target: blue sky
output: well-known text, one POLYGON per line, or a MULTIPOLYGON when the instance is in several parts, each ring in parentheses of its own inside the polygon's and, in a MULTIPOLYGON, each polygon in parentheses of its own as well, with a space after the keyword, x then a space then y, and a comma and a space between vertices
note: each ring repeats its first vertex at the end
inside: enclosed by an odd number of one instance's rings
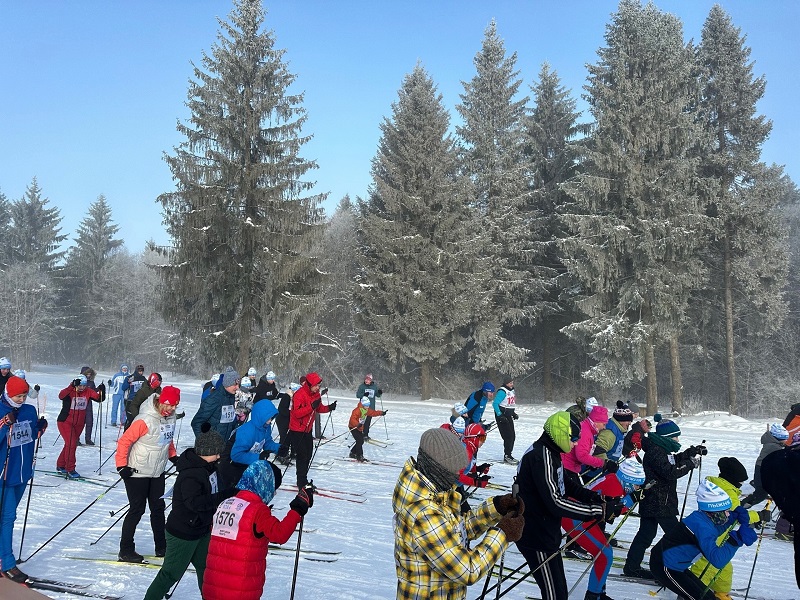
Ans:
MULTIPOLYGON (((233 6, 228 0, 0 0, 0 190, 11 200, 19 199, 35 175, 49 201, 63 213, 62 232, 72 237, 89 204, 104 193, 129 250, 139 252, 147 240, 168 244, 157 196, 174 188, 163 154, 182 142, 174 125, 189 116, 184 104, 193 62, 199 65, 202 51, 209 52, 218 32, 216 17, 225 19, 233 6)), ((308 118, 306 133, 315 137, 303 150, 303 156, 317 161, 320 168, 313 173, 318 192, 330 192, 325 208, 330 214, 343 195, 364 196, 370 181, 370 163, 376 152, 380 121, 388 115, 404 76, 420 61, 436 82, 453 119, 463 82, 474 77, 473 57, 479 51, 485 28, 494 17, 508 52, 516 52, 525 95, 546 60, 578 99, 586 78, 585 63, 595 63, 609 17, 618 3, 604 0, 517 1, 455 0, 285 0, 267 3, 266 27, 272 29, 297 80, 294 91, 304 91, 308 118)), ((789 176, 800 182, 797 153, 790 150, 800 138, 800 117, 794 105, 800 93, 796 62, 800 57, 800 3, 789 0, 739 0, 720 3, 747 36, 757 75, 766 74, 768 90, 758 109, 773 121, 773 132, 764 147, 763 159, 785 165, 789 176)), ((702 25, 714 2, 704 0, 660 1, 658 7, 682 17, 685 37, 699 40, 702 25)))

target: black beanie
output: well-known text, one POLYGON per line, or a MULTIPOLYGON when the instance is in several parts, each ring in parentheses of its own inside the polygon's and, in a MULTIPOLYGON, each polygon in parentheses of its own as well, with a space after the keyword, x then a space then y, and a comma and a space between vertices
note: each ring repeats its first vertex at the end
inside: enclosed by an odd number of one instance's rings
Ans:
POLYGON ((721 457, 718 462, 720 477, 738 486, 748 479, 748 475, 746 470, 739 460, 734 457, 721 457))
POLYGON ((280 486, 282 482, 282 474, 281 469, 272 462, 268 462, 272 468, 274 476, 275 484, 276 491, 280 486))

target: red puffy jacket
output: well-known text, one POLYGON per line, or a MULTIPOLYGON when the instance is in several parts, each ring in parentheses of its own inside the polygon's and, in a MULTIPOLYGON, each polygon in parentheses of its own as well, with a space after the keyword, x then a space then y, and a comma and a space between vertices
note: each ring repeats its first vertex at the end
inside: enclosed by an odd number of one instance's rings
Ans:
POLYGON ((266 560, 269 542, 284 544, 292 535, 301 519, 297 511, 291 510, 282 521, 273 516, 270 509, 256 493, 243 489, 234 497, 222 503, 214 516, 214 528, 210 541, 202 590, 203 600, 260 600, 265 582, 266 560))

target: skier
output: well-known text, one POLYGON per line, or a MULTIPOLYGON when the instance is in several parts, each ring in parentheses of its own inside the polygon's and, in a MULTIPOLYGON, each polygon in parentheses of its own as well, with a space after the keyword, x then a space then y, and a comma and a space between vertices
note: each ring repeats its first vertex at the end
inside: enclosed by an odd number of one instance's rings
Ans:
POLYGON ((582 396, 578 396, 575 401, 576 402, 565 410, 579 423, 586 419, 593 408, 599 404, 596 398, 592 396, 587 398, 582 396))
POLYGON ((631 401, 628 406, 633 416, 634 421, 625 436, 622 452, 623 456, 630 456, 635 453, 637 457, 642 448, 641 438, 652 429, 652 423, 645 418, 639 419, 639 410, 638 405, 631 401))
POLYGON ((469 418, 467 407, 461 402, 456 402, 451 410, 450 422, 453 422, 459 417, 463 418, 465 421, 469 418))
POLYGON ((153 371, 147 379, 147 381, 143 382, 134 396, 126 405, 126 412, 125 429, 127 429, 139 413, 142 404, 155 393, 157 394, 161 392, 162 375, 153 371))
POLYGON ((787 415, 783 423, 783 427, 786 428, 790 439, 795 433, 800 432, 800 403, 796 403, 791 406, 790 411, 787 415))
POLYGON ((102 402, 101 398, 97 391, 90 389, 85 374, 76 378, 65 388, 59 392, 59 397, 62 401, 62 408, 57 418, 57 425, 61 436, 64 441, 64 446, 56 462, 58 472, 70 479, 78 479, 82 477, 76 470, 76 450, 80 435, 84 428, 86 408, 89 401, 102 402))
POLYGON ((656 484, 642 499, 639 509, 640 519, 639 529, 632 542, 628 553, 623 571, 626 576, 647 579, 653 579, 652 572, 641 567, 645 551, 651 545, 659 527, 667 534, 679 525, 678 517, 677 480, 700 465, 700 456, 707 454, 707 449, 702 445, 690 447, 683 452, 678 453, 681 446, 679 442, 681 431, 679 427, 673 420, 661 420, 660 414, 654 417, 658 423, 655 433, 651 432, 642 439, 644 454, 643 464, 647 481, 655 480, 656 484))
POLYGON ((112 397, 111 426, 116 426, 125 423, 125 405, 124 400, 125 394, 130 385, 128 378, 129 376, 129 368, 127 364, 121 364, 119 372, 114 375, 110 381, 109 386, 112 397))
POLYGON ((741 546, 751 546, 757 539, 757 534, 748 526, 749 518, 746 510, 740 507, 731 513, 731 499, 722 489, 705 479, 697 488, 696 495, 698 508, 666 533, 654 547, 650 557, 650 564, 655 581, 688 600, 717 600, 715 593, 688 568, 699 557, 703 557, 718 570, 727 565, 741 546), (725 543, 719 544, 718 539, 727 536, 725 543), (737 530, 730 529, 738 520, 739 526, 737 530))
MULTIPOLYGON (((588 584, 585 600, 612 600, 606 593, 606 581, 613 562, 613 548, 604 531, 602 525, 595 520, 583 522, 574 519, 562 518, 562 528, 569 533, 574 542, 588 553, 589 557, 598 557, 594 562, 588 584)), ((634 457, 623 460, 617 472, 604 475, 591 484, 588 489, 600 493, 606 498, 621 498, 622 506, 618 509, 622 515, 637 503, 641 495, 639 491, 645 481, 644 468, 634 457)))
POLYGON ((36 384, 31 387, 27 380, 27 375, 24 369, 17 369, 12 373, 21 379, 25 380, 29 387, 27 398, 29 400, 37 400, 39 395, 40 385, 36 384))
POLYGON ((254 367, 250 367, 247 372, 246 380, 247 378, 250 382, 250 387, 254 392, 257 385, 257 371, 254 367))
POLYGON ((258 460, 266 460, 270 453, 278 454, 280 447, 279 443, 274 441, 271 436, 272 422, 278 411, 272 402, 259 402, 252 407, 251 419, 236 429, 225 444, 220 461, 222 475, 225 487, 232 487, 236 485, 245 469, 251 464, 258 460))
MULTIPOLYGON (((324 414, 336 409, 336 401, 326 405, 321 404, 321 395, 327 394, 327 388, 320 390, 322 379, 316 372, 310 372, 305 377, 305 381, 299 389, 293 394, 288 439, 292 449, 296 455, 296 472, 298 489, 305 487, 308 483, 307 475, 313 451, 313 441, 311 431, 315 414, 319 412, 324 414)), ((281 456, 286 456, 285 452, 281 452, 281 456)))
MULTIPOLYGON (((374 411, 376 410, 376 399, 382 396, 383 390, 378 388, 377 384, 374 380, 372 373, 367 373, 364 378, 364 382, 358 386, 356 397, 360 401, 366 395, 370 400, 370 409, 374 411)), ((364 441, 369 441, 369 433, 372 417, 368 415, 365 420, 363 428, 364 436, 364 441)))
POLYGON ((292 398, 294 394, 301 386, 299 383, 291 382, 287 392, 278 393, 278 413, 275 418, 275 422, 279 433, 279 444, 283 447, 284 451, 278 453, 275 459, 279 464, 288 464, 290 460, 294 458, 294 451, 290 448, 289 435, 288 437, 292 398))
POLYGON ((519 461, 513 457, 513 450, 515 442, 515 428, 514 423, 519 417, 516 411, 516 400, 514 386, 514 379, 511 377, 505 377, 502 385, 495 394, 492 405, 494 410, 495 418, 504 446, 504 460, 507 464, 516 465, 519 461))
POLYGON ((599 456, 595 455, 595 441, 599 433, 604 429, 608 419, 608 409, 599 405, 592 408, 588 417, 580 423, 580 439, 571 450, 561 457, 564 468, 569 472, 584 476, 587 481, 604 469, 612 473, 616 471, 618 466, 615 461, 607 460, 604 455, 599 456))
POLYGON ((745 508, 749 508, 760 503, 766 499, 768 495, 766 491, 763 487, 761 476, 761 466, 765 457, 772 453, 784 448, 789 436, 788 432, 785 427, 778 423, 772 423, 761 437, 762 448, 755 464, 754 476, 752 483, 754 490, 752 493, 742 500, 742 504, 745 508))
POLYGON ((202 590, 213 517, 219 503, 237 493, 235 487, 220 489, 216 468, 224 442, 217 432, 209 430, 196 438, 194 448, 187 448, 175 462, 178 473, 172 493, 172 507, 166 522, 166 554, 161 568, 147 590, 144 600, 162 600, 176 582, 181 579, 190 564, 194 565, 199 589, 202 590))
POLYGON ((265 375, 261 377, 255 390, 254 398, 254 402, 258 402, 263 399, 274 400, 278 397, 279 391, 276 382, 276 374, 272 371, 268 371, 265 375))
POLYGON ((465 485, 483 488, 487 487, 490 478, 492 477, 488 474, 491 466, 489 463, 477 464, 477 453, 486 440, 487 434, 485 427, 478 423, 471 423, 463 430, 461 438, 462 442, 465 446, 467 453, 467 464, 463 470, 459 473, 459 482, 465 485))
MULTIPOLYGON (((84 427, 84 441, 87 446, 94 446, 95 444, 92 437, 94 422, 93 406, 91 402, 86 405, 84 427)), ((100 387, 95 384, 96 371, 87 365, 81 368, 81 375, 85 376, 87 380, 87 387, 101 394, 100 395, 101 401, 105 399, 105 385, 101 384, 103 392, 100 393, 100 387)), ((79 438, 78 445, 82 445, 79 438)))
POLYGON ((273 516, 269 505, 281 483, 281 473, 279 468, 268 461, 258 460, 246 469, 236 487, 240 491, 233 497, 227 499, 219 506, 214 517, 202 590, 203 600, 258 600, 262 597, 266 572, 266 559, 270 543, 282 544, 287 542, 313 503, 313 485, 304 486, 289 504, 290 510, 282 521, 273 516))
POLYGON ((212 375, 211 379, 204 384, 202 390, 200 400, 203 401, 216 389, 218 382, 221 376, 221 373, 216 373, 212 375))
POLYGON ((135 549, 134 535, 136 527, 145 511, 145 504, 149 505, 151 530, 153 535, 156 556, 165 556, 166 550, 165 523, 165 502, 163 498, 165 491, 165 470, 167 461, 176 462, 177 455, 174 443, 175 411, 180 401, 180 389, 173 386, 165 386, 160 393, 154 392, 141 406, 140 414, 135 417, 118 441, 115 462, 117 470, 125 485, 130 507, 123 522, 118 561, 140 563, 145 559, 135 549))
POLYGON ((368 395, 365 395, 353 410, 348 423, 348 427, 355 441, 354 446, 350 449, 349 457, 362 462, 366 460, 363 454, 363 446, 365 439, 364 430, 366 418, 371 417, 384 416, 388 411, 384 410, 380 411, 373 410, 370 406, 372 401, 368 395))
POLYGON ((493 400, 495 393, 495 386, 489 381, 483 383, 482 387, 471 394, 466 401, 465 405, 468 410, 468 416, 467 423, 475 423, 482 422, 484 412, 487 402, 493 400))
POLYGON ((562 557, 559 551, 561 536, 561 521, 565 516, 582 522, 602 520, 606 514, 606 506, 601 494, 583 488, 574 478, 564 477, 561 457, 570 451, 580 438, 580 426, 572 420, 570 414, 565 411, 553 413, 545 422, 543 435, 524 452, 518 468, 519 497, 526 505, 524 534, 516 543, 531 570, 545 600, 561 600, 567 597, 568 592, 562 557))
POLYGON ((596 442, 596 447, 601 450, 607 459, 615 462, 619 462, 623 455, 624 440, 633 420, 633 415, 629 407, 621 401, 618 401, 612 416, 603 430, 599 432, 596 442))
POLYGON ((253 406, 253 399, 251 380, 249 377, 245 377, 241 380, 239 388, 235 394, 235 410, 238 426, 246 422, 253 406))
POLYGON ((3 391, 8 380, 12 375, 11 371, 12 365, 10 361, 7 357, 2 357, 0 360, 0 392, 3 391))
POLYGON ((0 568, 3 576, 17 583, 23 583, 28 577, 16 566, 17 562, 13 552, 12 539, 17 508, 27 485, 33 474, 33 466, 35 443, 44 433, 48 424, 44 417, 38 417, 35 406, 25 403, 29 387, 26 381, 16 376, 11 376, 5 382, 4 391, 0 396, 0 460, 4 460, 0 477, 0 568))
POLYGON ((466 597, 467 588, 487 575, 507 548, 509 542, 518 540, 523 530, 524 504, 521 499, 508 494, 488 499, 467 514, 461 515, 461 497, 454 485, 458 473, 465 467, 467 458, 464 446, 455 436, 439 427, 424 432, 420 439, 418 457, 407 459, 391 497, 394 516, 394 552, 397 577, 397 600, 419 600, 435 598, 461 600, 466 597), (473 547, 469 546, 469 540, 478 540, 473 547))
POLYGON ((209 423, 221 436, 226 441, 237 425, 235 417, 235 393, 238 389, 240 382, 240 376, 230 365, 223 372, 214 390, 205 400, 201 400, 198 410, 190 423, 196 436, 201 433, 201 426, 205 423, 209 423))
POLYGON ((127 412, 128 405, 134 398, 141 387, 147 380, 144 374, 145 369, 143 365, 139 363, 136 367, 133 373, 129 378, 129 385, 125 402, 125 408, 127 412))

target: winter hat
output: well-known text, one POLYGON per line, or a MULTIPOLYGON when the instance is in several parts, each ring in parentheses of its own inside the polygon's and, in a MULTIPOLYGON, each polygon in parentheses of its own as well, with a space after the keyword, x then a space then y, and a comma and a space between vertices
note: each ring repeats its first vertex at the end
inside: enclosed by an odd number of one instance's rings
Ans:
POLYGON ((654 415, 654 420, 658 423, 656 427, 656 433, 662 437, 673 438, 681 436, 681 431, 678 425, 673 421, 667 419, 663 419, 659 412, 654 415))
POLYGON ((364 378, 365 380, 368 379, 372 380, 373 378, 373 377, 372 373, 367 373, 364 378))
POLYGON ((268 371, 266 375, 266 379, 269 380, 275 380, 276 378, 276 374, 272 371, 268 371))
POLYGON ((221 377, 223 387, 229 387, 234 385, 240 382, 241 378, 237 371, 231 366, 228 366, 222 374, 221 377))
POLYGON ((276 478, 273 464, 264 460, 257 460, 247 467, 241 477, 237 485, 237 489, 250 491, 257 494, 265 504, 269 504, 275 495, 276 487, 276 478))
POLYGON ((25 380, 16 376, 11 376, 6 383, 5 390, 8 397, 11 398, 20 394, 27 393, 29 390, 29 386, 25 380))
POLYGON ((468 413, 468 409, 467 408, 463 403, 459 402, 458 402, 454 404, 453 409, 452 409, 454 414, 461 415, 468 413))
POLYGON ((580 425, 573 422, 568 412, 564 411, 559 411, 550 416, 545 422, 543 428, 545 432, 558 446, 562 452, 569 452, 571 448, 570 440, 572 436, 576 438, 580 436, 580 425))
POLYGON ((215 373, 217 374, 212 375, 211 380, 212 387, 216 387, 221 375, 220 373, 215 373))
POLYGON ((0 369, 11 369, 11 364, 10 360, 6 357, 2 357, 1 359, 0 357, 0 369))
POLYGON ((298 390, 301 386, 299 383, 293 382, 291 384, 290 382, 289 389, 292 390, 294 392, 298 390))
POLYGON ((628 405, 621 401, 617 401, 616 408, 613 413, 614 419, 618 422, 632 422, 633 418, 633 414, 631 410, 628 405))
POLYGON ((248 377, 254 377, 257 375, 257 371, 254 367, 250 367, 247 372, 248 377))
POLYGON ((635 457, 630 457, 623 460, 620 464, 617 473, 617 477, 623 485, 626 491, 630 491, 633 485, 643 485, 645 481, 645 475, 643 466, 635 457))
POLYGON ((136 368, 137 371, 144 371, 144 366, 142 364, 138 364, 136 368))
POLYGON ((789 436, 788 432, 784 426, 779 423, 774 423, 770 425, 769 431, 772 436, 777 440, 783 441, 788 440, 789 436))
POLYGON ((158 401, 162 404, 173 406, 177 406, 180 401, 180 389, 174 386, 165 386, 160 393, 158 401))
POLYGON ((26 373, 24 369, 18 369, 13 371, 13 375, 20 378, 24 380, 26 379, 26 373))
POLYGON ((709 512, 717 512, 731 509, 732 505, 732 501, 728 495, 722 488, 707 480, 705 480, 698 485, 696 493, 697 506, 699 510, 709 512))
POLYGON ((734 457, 721 457, 718 462, 720 477, 734 484, 740 485, 749 478, 746 469, 738 459, 734 457))
POLYGON ((514 377, 510 375, 507 375, 502 378, 502 384, 503 386, 507 386, 509 384, 513 383, 514 379, 514 377))
POLYGON ((88 384, 88 381, 85 375, 82 374, 75 378, 80 380, 80 384, 78 385, 85 386, 88 384))
POLYGON ((127 364, 122 364, 120 367, 120 371, 124 371, 129 370, 129 368, 127 364))
POLYGON ((307 384, 311 387, 321 384, 322 380, 318 373, 314 372, 309 372, 305 377, 307 384))
POLYGON ((484 382, 481 389, 483 393, 491 393, 495 392, 495 386, 490 382, 484 382))
POLYGON ((630 401, 626 404, 633 415, 639 414, 641 412, 639 406, 635 403, 636 402, 630 401))
POLYGON ((371 401, 369 397, 365 395, 362 399, 361 398, 360 404, 365 407, 369 407, 371 405, 371 401))
POLYGON ((241 380, 240 387, 243 389, 248 389, 252 387, 252 383, 249 377, 246 377, 241 380))
POLYGON ((459 438, 442 428, 434 428, 424 432, 420 438, 419 451, 427 455, 455 478, 467 465, 467 455, 465 447, 459 438))
POLYGON ((587 398, 585 401, 585 409, 587 413, 591 412, 591 410, 595 407, 599 405, 599 403, 596 398, 592 396, 592 397, 587 398))
POLYGON ((452 424, 452 429, 460 435, 463 435, 465 431, 466 425, 465 419, 461 417, 457 417, 452 424))
POLYGON ((80 371, 80 373, 85 375, 86 374, 90 371, 91 367, 87 366, 83 366, 80 371))
POLYGON ((589 418, 592 422, 597 423, 607 423, 609 419, 608 410, 606 407, 600 406, 599 405, 592 408, 589 414, 589 418))
POLYGON ((216 431, 212 429, 205 433, 201 433, 196 437, 194 446, 195 452, 198 456, 212 456, 219 455, 223 450, 225 443, 221 435, 216 431))
POLYGON ((477 437, 481 437, 486 438, 486 428, 482 424, 478 423, 470 423, 466 428, 464 432, 467 438, 477 437))
POLYGON ((158 372, 154 372, 149 375, 148 382, 149 386, 153 389, 155 389, 161 385, 162 381, 162 377, 158 372))

